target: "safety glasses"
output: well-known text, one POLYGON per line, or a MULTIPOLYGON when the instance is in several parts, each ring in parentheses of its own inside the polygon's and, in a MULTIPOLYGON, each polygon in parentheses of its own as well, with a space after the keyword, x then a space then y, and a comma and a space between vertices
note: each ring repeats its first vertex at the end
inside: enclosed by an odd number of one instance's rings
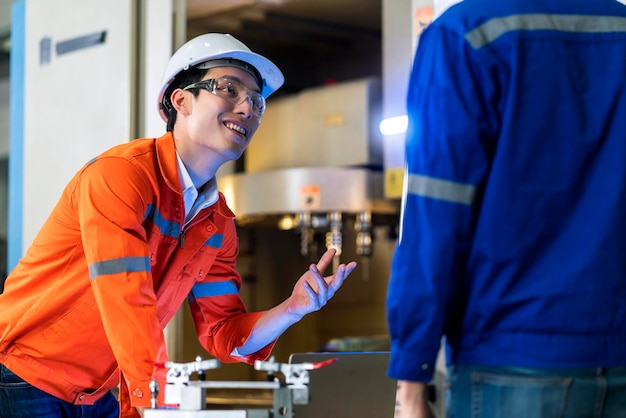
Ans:
POLYGON ((242 104, 246 99, 251 108, 254 115, 258 118, 262 116, 265 109, 265 98, 258 92, 249 89, 240 82, 234 79, 226 77, 205 80, 191 84, 183 88, 183 90, 199 89, 203 89, 235 105, 242 104))

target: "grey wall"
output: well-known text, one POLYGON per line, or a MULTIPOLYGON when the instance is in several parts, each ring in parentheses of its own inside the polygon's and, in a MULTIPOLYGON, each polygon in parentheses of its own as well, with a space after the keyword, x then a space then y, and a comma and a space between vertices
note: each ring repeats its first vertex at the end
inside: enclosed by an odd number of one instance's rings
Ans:
POLYGON ((0 159, 8 157, 9 148, 8 144, 9 126, 9 78, 0 78, 0 159))
MULTIPOLYGON (((9 114, 9 81, 8 77, 1 77, 0 80, 0 292, 2 289, 2 282, 6 272, 6 249, 7 227, 7 194, 8 172, 8 142, 9 128, 8 124, 9 114)), ((0 0, 0 37, 6 35, 10 32, 11 12, 11 7, 14 0, 0 0)))
POLYGON ((0 0, 0 33, 9 28, 10 27, 11 9, 12 3, 16 0, 0 0))

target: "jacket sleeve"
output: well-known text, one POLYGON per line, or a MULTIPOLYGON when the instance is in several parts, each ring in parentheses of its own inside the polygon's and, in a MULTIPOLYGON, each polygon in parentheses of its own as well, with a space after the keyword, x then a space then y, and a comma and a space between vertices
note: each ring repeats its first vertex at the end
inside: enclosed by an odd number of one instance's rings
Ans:
POLYGON ((106 335, 128 389, 130 399, 133 406, 150 406, 149 384, 155 368, 155 363, 167 361, 163 332, 156 315, 156 296, 154 292, 149 259, 149 249, 143 224, 144 216, 152 199, 152 190, 143 171, 124 158, 102 157, 95 160, 83 169, 73 194, 81 232, 82 241, 92 287, 106 335))
POLYGON ((268 358, 274 345, 275 341, 254 354, 246 356, 233 355, 234 350, 246 341, 260 316, 264 312, 247 312, 239 293, 242 282, 241 278, 235 267, 236 258, 238 253, 238 239, 236 235, 235 225, 233 219, 227 219, 224 224, 223 231, 224 238, 220 249, 205 281, 195 284, 188 297, 191 313, 195 326, 199 341, 204 348, 222 362, 226 363, 239 362, 245 362, 251 364, 257 359, 262 360, 268 358))
POLYGON ((462 321, 462 302, 456 297, 463 293, 463 284, 481 190, 489 165, 489 158, 497 127, 496 111, 490 109, 495 92, 488 73, 477 61, 475 53, 460 35, 449 29, 439 27, 436 20, 422 34, 413 65, 407 100, 409 122, 405 152, 405 174, 399 242, 393 256, 387 300, 387 312, 393 350, 387 372, 392 378, 425 382, 432 380, 441 339, 445 335, 450 339, 462 321))

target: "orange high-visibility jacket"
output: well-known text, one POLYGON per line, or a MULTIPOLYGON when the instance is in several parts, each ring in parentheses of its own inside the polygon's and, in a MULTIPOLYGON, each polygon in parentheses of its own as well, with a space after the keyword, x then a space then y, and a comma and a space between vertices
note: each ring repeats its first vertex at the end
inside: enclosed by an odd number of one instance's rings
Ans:
POLYGON ((245 361, 250 363, 269 356, 273 343, 251 357, 231 357, 234 349, 245 341, 261 313, 247 313, 239 295, 241 279, 235 268, 238 245, 233 215, 220 192, 219 201, 202 211, 184 228, 185 210, 178 174, 173 136, 169 133, 157 139, 141 139, 114 147, 90 162, 78 172, 66 187, 60 199, 24 257, 6 280, 4 293, 0 297, 0 362, 26 381, 46 392, 72 403, 91 404, 117 385, 122 375, 121 396, 121 416, 134 416, 134 406, 150 406, 149 383, 153 376, 155 362, 167 361, 163 329, 184 300, 188 299, 200 341, 203 347, 222 362, 245 361))

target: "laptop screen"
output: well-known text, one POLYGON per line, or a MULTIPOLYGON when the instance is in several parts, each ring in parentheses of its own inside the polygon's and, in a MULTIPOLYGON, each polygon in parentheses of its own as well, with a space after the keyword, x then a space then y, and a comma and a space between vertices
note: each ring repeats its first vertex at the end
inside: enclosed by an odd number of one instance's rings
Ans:
POLYGON ((289 363, 316 362, 337 358, 336 362, 316 370, 309 371, 309 403, 305 405, 293 405, 296 418, 393 418, 395 414, 396 394, 397 381, 385 376, 390 352, 327 352, 325 353, 295 353, 290 356, 289 363))

